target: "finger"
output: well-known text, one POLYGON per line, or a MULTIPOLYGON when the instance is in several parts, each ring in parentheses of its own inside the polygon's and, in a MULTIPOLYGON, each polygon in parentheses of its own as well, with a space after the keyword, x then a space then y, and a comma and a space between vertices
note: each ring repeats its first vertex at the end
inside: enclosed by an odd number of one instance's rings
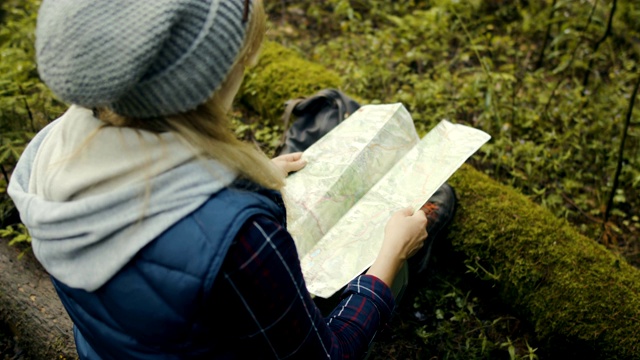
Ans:
POLYGON ((287 173, 297 171, 303 168, 307 163, 305 160, 299 159, 297 161, 287 162, 284 165, 287 173))
POLYGON ((296 161, 300 159, 302 156, 302 152, 295 152, 297 153, 293 153, 282 155, 276 158, 279 158, 285 161, 290 162, 296 161))
POLYGON ((287 155, 289 160, 294 161, 295 161, 299 160, 302 156, 303 153, 301 152, 294 152, 296 153, 291 153, 287 155))
POLYGON ((302 152, 297 152, 295 153, 285 154, 274 157, 272 160, 275 161, 283 162, 296 161, 300 159, 302 155, 302 152))

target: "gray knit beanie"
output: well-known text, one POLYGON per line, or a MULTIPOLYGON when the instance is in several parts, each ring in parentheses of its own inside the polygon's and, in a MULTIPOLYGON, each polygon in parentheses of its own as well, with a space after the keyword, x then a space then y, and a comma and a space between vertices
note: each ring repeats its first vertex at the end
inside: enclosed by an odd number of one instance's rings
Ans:
POLYGON ((106 106, 121 115, 142 118, 174 114, 193 109, 205 101, 221 86, 242 46, 247 26, 243 21, 245 0, 44 0, 39 11, 36 33, 36 49, 38 69, 42 79, 61 100, 90 108, 106 106))

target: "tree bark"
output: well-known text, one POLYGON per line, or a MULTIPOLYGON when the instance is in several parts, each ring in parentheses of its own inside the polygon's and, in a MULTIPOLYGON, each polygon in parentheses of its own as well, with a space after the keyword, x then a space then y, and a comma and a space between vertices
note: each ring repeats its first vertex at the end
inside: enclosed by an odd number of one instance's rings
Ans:
POLYGON ((0 238, 0 304, 0 319, 10 327, 15 336, 19 346, 26 351, 27 358, 40 359, 77 359, 72 330, 72 323, 60 301, 48 275, 39 264, 30 251, 18 260, 19 249, 8 245, 8 241, 0 238))

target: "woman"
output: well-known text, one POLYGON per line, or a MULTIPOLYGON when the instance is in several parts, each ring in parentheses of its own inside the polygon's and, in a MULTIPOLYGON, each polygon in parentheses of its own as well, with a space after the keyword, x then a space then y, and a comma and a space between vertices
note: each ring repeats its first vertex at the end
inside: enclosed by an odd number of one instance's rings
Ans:
MULTIPOLYGON (((34 252, 49 274, 74 324, 76 344, 81 359, 356 358, 364 355, 374 335, 389 318, 395 303, 389 287, 404 262, 425 244, 427 219, 423 211, 400 210, 388 221, 381 253, 368 271, 348 284, 335 311, 324 319, 306 289, 293 241, 285 229, 285 210, 279 193, 287 173, 304 167, 298 152, 268 160, 261 152, 235 139, 226 117, 247 67, 255 62, 264 33, 265 17, 261 0, 167 0, 145 1, 113 0, 44 0, 40 10, 36 34, 37 63, 42 80, 63 100, 73 104, 65 114, 40 132, 32 141, 14 171, 9 191, 32 235, 34 252)), ((450 217, 448 211, 432 213, 450 217)), ((440 219, 429 227, 446 222, 440 219)))

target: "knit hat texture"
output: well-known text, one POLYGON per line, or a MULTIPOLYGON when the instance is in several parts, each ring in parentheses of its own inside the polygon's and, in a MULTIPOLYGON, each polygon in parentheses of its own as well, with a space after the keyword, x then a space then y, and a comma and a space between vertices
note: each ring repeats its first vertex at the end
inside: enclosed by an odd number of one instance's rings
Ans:
POLYGON ((222 85, 242 47, 247 27, 243 22, 244 0, 44 0, 39 11, 36 33, 36 53, 38 68, 41 78, 61 100, 88 108, 107 107, 121 115, 142 118, 175 114, 193 109, 207 100, 222 85))

